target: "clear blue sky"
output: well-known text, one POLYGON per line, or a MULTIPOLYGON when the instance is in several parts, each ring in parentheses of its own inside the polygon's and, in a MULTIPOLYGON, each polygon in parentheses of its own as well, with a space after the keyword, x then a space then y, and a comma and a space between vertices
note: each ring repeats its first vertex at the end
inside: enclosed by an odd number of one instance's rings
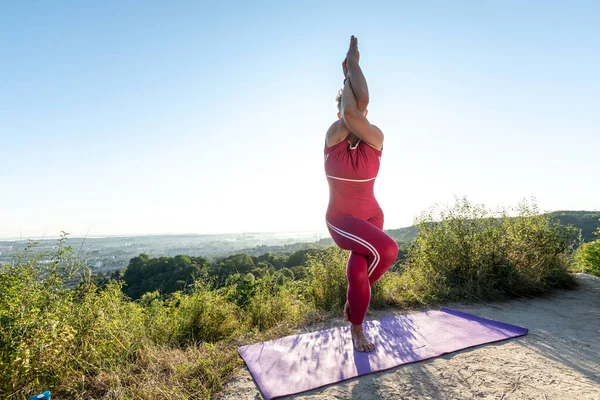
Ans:
POLYGON ((370 120, 385 133, 384 154, 375 192, 386 215, 386 229, 405 226, 434 203, 451 203, 457 195, 488 206, 515 205, 523 198, 536 197, 541 210, 578 209, 597 210, 600 206, 600 49, 599 2, 560 1, 318 2, 297 1, 249 2, 151 1, 45 2, 24 1, 3 3, 0 9, 0 237, 56 236, 63 230, 75 235, 265 231, 325 230, 324 216, 329 194, 323 170, 324 133, 336 117, 334 98, 342 83, 341 65, 352 33, 358 37, 361 63, 371 91, 370 120))

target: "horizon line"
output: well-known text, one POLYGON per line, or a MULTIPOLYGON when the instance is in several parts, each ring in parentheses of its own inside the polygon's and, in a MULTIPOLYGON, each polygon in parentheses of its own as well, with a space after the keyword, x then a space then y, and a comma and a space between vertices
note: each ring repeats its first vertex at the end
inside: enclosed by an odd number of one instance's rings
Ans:
MULTIPOLYGON (((204 233, 191 232, 183 233, 128 233, 85 235, 72 235, 67 232, 67 239, 85 239, 114 238, 162 236, 216 236, 237 235, 260 234, 273 234, 296 233, 306 233, 323 234, 328 233, 327 230, 284 230, 282 231, 237 231, 216 233, 212 232, 204 233)), ((57 235, 53 236, 8 237, 0 237, 0 241, 40 240, 51 239, 59 239, 61 235, 57 235)))
MULTIPOLYGON (((295 233, 312 233, 329 234, 328 229, 320 230, 315 229, 313 230, 292 230, 270 231, 241 231, 214 233, 215 232, 200 233, 196 232, 178 233, 134 233, 112 234, 83 235, 77 234, 72 236, 67 231, 67 238, 74 239, 84 239, 88 238, 92 239, 107 238, 130 237, 168 236, 221 236, 228 235, 251 234, 272 234, 295 233)), ((21 237, 12 236, 4 237, 0 237, 0 241, 42 240, 49 239, 59 239, 61 235, 51 236, 35 236, 23 237, 21 234, 21 237)), ((545 214, 561 212, 600 212, 600 209, 590 210, 575 210, 561 209, 563 210, 544 211, 539 214, 545 214)), ((410 225, 393 228, 385 228, 383 231, 409 228, 416 225, 414 223, 410 225)))
MULTIPOLYGON (((330 234, 326 228, 322 230, 293 230, 271 231, 240 231, 216 233, 197 233, 193 232, 181 233, 143 233, 109 234, 85 235, 71 235, 67 233, 67 239, 89 239, 112 238, 164 236, 215 236, 238 235, 267 234, 296 234, 300 233, 311 234, 330 234)), ((60 235, 54 236, 6 237, 0 237, 0 241, 40 240, 53 239, 60 239, 60 235)), ((410 225, 405 227, 395 228, 388 228, 383 230, 391 230, 408 228, 414 225, 410 225)))

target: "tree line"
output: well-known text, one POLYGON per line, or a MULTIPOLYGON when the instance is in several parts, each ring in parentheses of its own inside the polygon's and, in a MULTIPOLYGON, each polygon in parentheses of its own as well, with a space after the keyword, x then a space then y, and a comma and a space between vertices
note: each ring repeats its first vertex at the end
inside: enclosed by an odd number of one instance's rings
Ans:
MULTIPOLYGON (((240 292, 244 292, 244 288, 251 287, 254 281, 267 275, 274 276, 280 283, 286 280, 301 280, 305 278, 307 273, 306 267, 307 259, 311 253, 315 253, 319 249, 301 249, 288 254, 279 255, 268 253, 257 256, 251 256, 244 253, 232 255, 213 262, 204 257, 198 256, 179 255, 172 257, 165 256, 153 258, 145 253, 131 259, 127 267, 123 269, 114 271, 109 277, 97 277, 96 282, 101 285, 105 284, 112 280, 121 280, 125 283, 123 289, 125 294, 135 300, 141 298, 145 293, 157 291, 162 295, 166 295, 189 288, 197 281, 209 282, 215 288, 236 285, 240 292)), ((397 262, 401 262, 404 258, 407 250, 407 245, 403 244, 397 262)))
MULTIPOLYGON (((114 280, 120 280, 124 282, 123 290, 125 294, 135 300, 140 298, 146 293, 157 291, 162 295, 166 295, 189 288, 198 280, 210 283, 213 288, 231 287, 237 289, 237 302, 242 305, 251 293, 256 281, 267 275, 274 277, 275 281, 282 283, 287 280, 302 280, 307 276, 306 265, 308 257, 323 248, 334 245, 330 238, 317 242, 313 248, 302 248, 294 251, 294 245, 276 250, 269 248, 269 252, 259 255, 251 255, 244 253, 236 254, 213 261, 201 256, 178 255, 173 257, 164 256, 153 258, 144 253, 132 258, 126 268, 114 271, 107 277, 96 277, 96 284, 103 285, 114 280)), ((580 232, 580 240, 584 243, 577 257, 577 264, 582 272, 596 273, 598 267, 594 266, 598 257, 600 244, 595 233, 600 231, 600 212, 584 211, 558 211, 547 214, 549 220, 565 226, 571 226, 580 232)), ((404 228, 385 231, 396 240, 400 248, 397 260, 391 270, 400 270, 417 235, 418 227, 413 226, 404 228)), ((257 249, 249 249, 249 253, 256 253, 257 249)))

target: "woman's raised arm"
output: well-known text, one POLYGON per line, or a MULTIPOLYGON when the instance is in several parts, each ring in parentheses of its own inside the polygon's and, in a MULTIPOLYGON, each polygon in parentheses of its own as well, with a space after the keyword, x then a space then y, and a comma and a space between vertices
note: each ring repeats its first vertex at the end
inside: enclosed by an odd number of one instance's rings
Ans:
POLYGON ((343 67, 346 72, 344 77, 349 77, 352 83, 352 88, 355 96, 358 109, 362 112, 366 111, 369 101, 369 93, 366 79, 359 65, 359 55, 357 42, 357 38, 354 36, 351 37, 350 46, 346 58, 343 63, 343 67))
POLYGON ((365 115, 365 112, 358 109, 356 100, 352 88, 350 80, 347 80, 342 92, 341 107, 341 116, 349 130, 362 140, 371 146, 379 150, 381 150, 383 146, 383 134, 381 130, 375 126, 370 124, 365 115))

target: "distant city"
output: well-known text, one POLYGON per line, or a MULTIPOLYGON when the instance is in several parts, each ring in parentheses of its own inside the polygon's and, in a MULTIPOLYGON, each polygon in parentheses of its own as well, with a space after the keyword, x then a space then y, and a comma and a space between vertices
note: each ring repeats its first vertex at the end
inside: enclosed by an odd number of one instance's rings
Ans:
MULTIPOLYGON (((144 253, 152 257, 183 255, 200 256, 213 260, 239 253, 245 253, 253 256, 283 249, 288 245, 313 243, 330 244, 331 240, 328 234, 321 232, 280 232, 278 233, 246 233, 199 235, 195 234, 177 235, 119 236, 93 237, 68 237, 66 245, 71 246, 75 255, 89 266, 94 273, 105 273, 127 267, 130 259, 144 253)), ((39 253, 56 253, 58 238, 42 238, 36 239, 0 240, 0 263, 11 263, 18 255, 23 253, 31 240, 37 242, 34 252, 39 253)))

